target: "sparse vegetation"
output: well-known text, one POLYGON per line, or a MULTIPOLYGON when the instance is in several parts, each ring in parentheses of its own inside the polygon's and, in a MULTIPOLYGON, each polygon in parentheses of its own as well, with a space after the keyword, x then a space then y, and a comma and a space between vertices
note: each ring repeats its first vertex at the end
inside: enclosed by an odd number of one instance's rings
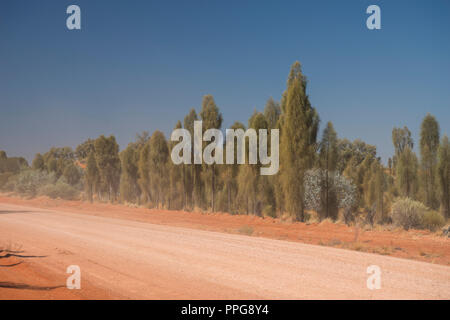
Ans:
POLYGON ((413 200, 409 198, 401 198, 394 203, 392 207, 391 217, 394 223, 395 224, 404 228, 407 230, 411 228, 420 228, 422 225, 422 219, 428 209, 421 203, 413 200))
MULTIPOLYGON (((400 226, 405 229, 422 228, 434 231, 444 226, 450 215, 450 150, 448 136, 441 137, 437 118, 427 114, 422 122, 419 145, 420 157, 416 156, 411 131, 406 127, 392 129, 392 140, 395 152, 384 167, 375 147, 357 139, 352 142, 338 135, 332 123, 328 122, 319 138, 319 115, 308 98, 306 78, 298 61, 292 65, 280 103, 269 98, 262 113, 255 110, 247 122, 248 129, 280 129, 280 172, 274 176, 259 176, 259 165, 248 165, 248 149, 245 165, 229 164, 220 165, 188 164, 174 165, 169 158, 175 142, 168 141, 162 132, 157 130, 152 134, 144 131, 121 152, 114 136, 100 136, 96 139, 88 139, 75 148, 75 153, 70 147, 52 148, 45 153, 36 155, 30 167, 25 159, 7 156, 6 152, 0 150, 0 190, 14 192, 29 197, 44 195, 52 198, 81 199, 92 201, 120 201, 128 204, 157 208, 228 212, 232 214, 251 214, 267 217, 281 218, 285 221, 342 221, 349 225, 356 223, 364 229, 366 224, 372 229, 379 224, 400 226)), ((199 114, 193 107, 182 121, 176 121, 175 129, 185 128, 194 137, 194 121, 202 119, 204 131, 211 128, 221 129, 223 121, 220 110, 211 94, 203 98, 199 114)), ((237 121, 229 128, 246 130, 243 123, 237 121)), ((250 233, 244 228, 239 233, 250 233)))
POLYGON ((438 212, 434 210, 428 210, 424 215, 422 219, 422 225, 423 227, 432 231, 435 231, 441 228, 445 225, 445 220, 443 216, 438 212))
POLYGON ((66 200, 76 200, 79 198, 80 192, 76 189, 64 181, 65 180, 60 179, 54 184, 49 184, 45 185, 39 189, 39 195, 44 195, 49 197, 53 199, 57 199, 58 198, 66 200))
POLYGON ((441 227, 445 224, 445 218, 436 211, 428 209, 425 205, 420 202, 413 200, 409 198, 400 198, 393 204, 392 209, 391 217, 394 223, 395 224, 402 227, 407 230, 411 228, 415 228, 419 229, 424 228, 429 230, 434 231, 441 227))
POLYGON ((253 227, 246 225, 243 226, 238 229, 238 232, 241 234, 248 235, 248 236, 252 235, 254 231, 253 227))

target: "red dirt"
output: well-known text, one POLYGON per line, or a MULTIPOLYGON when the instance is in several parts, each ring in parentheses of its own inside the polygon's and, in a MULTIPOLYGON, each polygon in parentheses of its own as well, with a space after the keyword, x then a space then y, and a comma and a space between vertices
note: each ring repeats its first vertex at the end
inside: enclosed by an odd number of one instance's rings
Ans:
POLYGON ((88 284, 86 290, 69 290, 63 285, 66 281, 68 275, 59 273, 52 272, 38 263, 27 261, 13 256, 2 260, 0 271, 0 300, 72 300, 95 299, 109 299, 114 298, 105 290, 100 289, 88 284), (25 290, 28 288, 32 288, 32 290, 25 290), (17 288, 22 285, 24 287, 17 288), (9 284, 10 288, 7 287, 9 284))
POLYGON ((406 231, 397 229, 393 231, 381 230, 363 230, 341 224, 327 222, 306 224, 306 223, 293 223, 271 218, 263 218, 245 215, 232 215, 225 213, 206 213, 179 211, 173 211, 158 209, 137 208, 119 204, 91 203, 79 201, 55 200, 44 197, 32 199, 24 199, 3 194, 0 197, 0 203, 23 205, 98 216, 118 218, 164 225, 176 226, 220 232, 250 234, 254 236, 329 246, 392 256, 445 265, 450 265, 450 239, 425 230, 412 230, 406 231))

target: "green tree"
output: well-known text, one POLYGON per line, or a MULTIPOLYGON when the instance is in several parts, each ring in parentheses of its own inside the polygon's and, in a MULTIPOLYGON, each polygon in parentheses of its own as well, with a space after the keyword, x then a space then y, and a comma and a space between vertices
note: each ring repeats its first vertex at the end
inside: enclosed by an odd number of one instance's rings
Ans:
MULTIPOLYGON (((245 166, 243 168, 250 171, 247 178, 248 178, 250 197, 252 206, 251 212, 258 215, 262 215, 263 204, 267 204, 268 199, 264 199, 264 195, 270 195, 270 191, 265 188, 270 188, 267 182, 269 182, 264 177, 260 175, 261 164, 257 162, 257 164, 245 166)), ((268 130, 268 124, 265 117, 262 113, 255 110, 253 114, 250 118, 248 122, 248 126, 256 131, 256 136, 258 151, 261 147, 259 144, 259 130, 264 129, 268 130)), ((249 148, 247 143, 246 149, 247 153, 246 157, 247 157, 246 163, 249 163, 249 148)))
POLYGON ((438 198, 435 190, 437 190, 436 177, 437 158, 440 140, 439 133, 439 125, 434 116, 427 114, 423 120, 421 125, 420 138, 421 169, 423 178, 421 180, 424 191, 424 199, 427 206, 434 209, 438 209, 438 198))
POLYGON ((150 140, 147 140, 142 146, 139 151, 138 170, 138 176, 139 174, 138 183, 141 191, 144 198, 144 203, 148 203, 152 201, 151 187, 150 172, 150 140))
POLYGON ((141 133, 136 134, 135 143, 136 148, 139 150, 149 141, 150 137, 150 135, 148 131, 144 131, 141 133))
MULTIPOLYGON (((185 206, 186 201, 185 182, 184 176, 185 172, 184 164, 175 165, 170 158, 168 162, 169 180, 169 186, 168 209, 179 209, 185 206)), ((169 158, 173 148, 178 142, 173 141, 169 141, 169 158)), ((183 128, 180 120, 175 124, 174 130, 183 128)))
POLYGON ((169 182, 168 177, 167 166, 169 154, 167 142, 165 138, 163 133, 157 130, 153 134, 150 139, 149 168, 150 177, 151 185, 152 192, 154 196, 154 205, 158 207, 163 206, 165 202, 165 198, 164 198, 167 193, 167 187, 169 182))
POLYGON ((94 140, 89 138, 90 139, 88 139, 76 147, 75 152, 75 154, 78 160, 82 161, 88 158, 89 154, 94 151, 94 140))
MULTIPOLYGON (((203 122, 203 133, 209 129, 220 129, 222 125, 223 120, 222 115, 219 111, 219 109, 216 104, 212 95, 204 95, 202 103, 202 109, 200 113, 200 116, 203 122)), ((213 165, 209 165, 210 169, 211 183, 211 208, 214 213, 215 210, 215 196, 216 178, 217 172, 215 164, 211 164, 213 165)))
POLYGON ((191 164, 186 166, 185 167, 185 181, 187 197, 190 203, 191 208, 198 207, 202 207, 203 191, 203 182, 201 178, 201 174, 202 166, 199 164, 194 164, 194 145, 193 141, 194 135, 194 121, 198 120, 197 114, 194 108, 192 108, 189 113, 185 116, 184 121, 184 128, 190 132, 191 138, 191 164))
POLYGON ((66 166, 65 167, 63 171, 63 176, 66 180, 69 185, 74 186, 79 182, 82 176, 79 168, 72 162, 66 166))
POLYGON ((416 154, 413 152, 409 146, 406 146, 403 150, 398 157, 398 161, 396 171, 396 177, 398 188, 400 192, 403 197, 409 197, 413 199, 415 198, 417 192, 418 186, 417 174, 418 170, 418 162, 416 154))
POLYGON ((445 135, 442 139, 438 154, 438 166, 437 168, 441 199, 441 209, 445 218, 450 219, 450 145, 448 137, 445 135))
MULTIPOLYGON (((235 213, 238 209, 237 201, 238 195, 238 187, 240 187, 237 181, 239 170, 241 166, 237 162, 237 145, 235 142, 233 154, 234 158, 233 164, 226 164, 223 171, 223 179, 225 191, 227 195, 227 212, 235 213)), ((231 129, 236 130, 241 129, 244 131, 246 130, 245 125, 236 120, 230 128, 231 129)), ((224 156, 226 157, 226 148, 224 156)))
POLYGON ((325 174, 322 189, 323 194, 321 198, 323 202, 322 207, 324 211, 319 213, 322 218, 326 218, 331 217, 334 221, 337 217, 338 209, 337 195, 333 192, 334 188, 334 183, 333 179, 336 169, 338 161, 338 141, 336 132, 331 122, 328 122, 326 127, 323 132, 322 138, 319 149, 319 160, 320 166, 325 174))
POLYGON ((395 155, 401 154, 404 150, 407 147, 412 150, 414 146, 413 139, 412 141, 411 133, 408 128, 405 126, 402 128, 394 128, 392 131, 392 139, 395 150, 395 155))
POLYGON ((43 156, 39 153, 38 152, 35 156, 35 157, 32 162, 32 168, 35 170, 43 170, 45 169, 45 165, 43 156))
POLYGON ((374 160, 370 166, 370 170, 366 171, 364 182, 364 197, 366 208, 368 212, 368 221, 372 224, 376 221, 381 221, 385 218, 384 197, 384 193, 387 187, 385 174, 384 169, 379 160, 379 159, 374 160))
POLYGON ((283 94, 281 122, 280 169, 285 197, 285 205, 287 212, 296 219, 304 221, 304 194, 303 179, 305 171, 313 166, 316 149, 316 143, 319 120, 317 112, 311 105, 306 90, 307 82, 301 71, 301 66, 299 62, 295 62, 291 68, 288 80, 287 91, 283 94))
POLYGON ((93 202, 93 194, 98 191, 97 189, 99 186, 99 182, 100 178, 96 160, 95 157, 95 151, 91 151, 89 154, 87 159, 87 163, 85 175, 85 183, 86 191, 88 198, 91 203, 93 202))
POLYGON ((281 113, 281 109, 279 103, 275 102, 272 97, 270 97, 265 106, 264 111, 264 116, 267 122, 268 128, 272 129, 276 128, 277 124, 279 118, 281 113))
POLYGON ((139 178, 138 167, 139 153, 138 144, 131 143, 120 153, 121 165, 120 194, 121 201, 134 202, 139 202, 141 191, 138 182, 139 178))
POLYGON ((44 161, 46 170, 49 172, 54 172, 57 178, 62 176, 65 168, 69 165, 73 164, 75 160, 75 155, 73 151, 70 147, 63 147, 59 148, 53 147, 42 156, 44 161))
POLYGON ((96 139, 94 144, 95 150, 95 156, 100 176, 104 191, 108 196, 108 200, 111 201, 115 200, 117 195, 120 183, 120 170, 121 172, 119 153, 119 147, 114 136, 112 135, 107 138, 103 135, 102 135, 96 139))
POLYGON ((6 152, 2 151, 0 151, 0 173, 16 173, 20 172, 20 171, 28 168, 28 162, 22 157, 7 157, 6 152))
MULTIPOLYGON (((279 175, 274 175, 268 176, 261 177, 263 186, 263 192, 265 200, 264 214, 274 217, 276 216, 277 207, 283 203, 283 199, 284 195, 282 189, 279 177, 279 175)), ((279 103, 274 101, 273 98, 269 98, 266 104, 264 111, 264 116, 267 122, 268 129, 279 129, 279 120, 281 113, 281 108, 279 103)), ((269 143, 269 148, 270 150, 271 132, 270 130, 268 139, 269 143)), ((281 211, 283 208, 277 208, 281 211)))

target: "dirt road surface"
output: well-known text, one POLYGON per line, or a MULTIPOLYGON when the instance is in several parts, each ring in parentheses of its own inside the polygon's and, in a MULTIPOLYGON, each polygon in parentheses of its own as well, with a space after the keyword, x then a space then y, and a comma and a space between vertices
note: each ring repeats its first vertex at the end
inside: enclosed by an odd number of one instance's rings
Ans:
POLYGON ((50 210, 6 204, 0 204, 0 299, 36 298, 51 299, 277 299, 450 299, 450 267, 410 260, 321 246, 286 241, 168 226, 116 218, 50 210), (81 290, 70 290, 65 287, 67 277, 66 268, 71 265, 78 265, 81 270, 81 290), (381 271, 381 290, 371 290, 367 289, 367 268, 371 265, 379 266, 381 271))

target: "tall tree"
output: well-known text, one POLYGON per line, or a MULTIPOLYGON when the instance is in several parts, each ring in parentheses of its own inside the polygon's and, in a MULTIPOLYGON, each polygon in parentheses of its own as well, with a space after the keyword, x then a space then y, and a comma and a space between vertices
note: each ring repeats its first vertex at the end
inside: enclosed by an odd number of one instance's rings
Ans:
POLYGON ((416 154, 415 154, 408 145, 398 156, 398 161, 396 169, 396 176, 398 188, 402 196, 406 197, 415 198, 417 192, 418 186, 417 174, 418 172, 418 162, 416 154))
MULTIPOLYGON (((185 206, 186 202, 185 195, 186 195, 185 188, 185 169, 183 164, 176 165, 170 160, 168 161, 169 181, 169 193, 168 202, 169 200, 168 207, 170 209, 179 209, 185 206)), ((178 143, 174 141, 169 141, 169 155, 171 154, 173 147, 178 143)), ((175 126, 174 130, 182 128, 181 121, 178 121, 175 126)))
POLYGON ((385 218, 384 197, 384 193, 387 187, 385 174, 383 166, 381 164, 379 159, 377 159, 371 163, 370 169, 366 172, 364 180, 364 195, 366 207, 369 213, 368 221, 372 224, 376 221, 380 221, 385 218))
POLYGON ((333 182, 334 173, 336 169, 338 161, 338 141, 336 132, 331 122, 328 122, 326 127, 323 132, 322 138, 319 149, 319 159, 320 167, 323 169, 324 175, 323 185, 321 189, 323 193, 321 198, 323 202, 322 208, 324 212, 320 213, 321 218, 329 217, 334 220, 337 218, 338 208, 337 197, 333 190, 334 180, 333 182))
POLYGON ((437 158, 440 140, 439 133, 439 125, 434 116, 427 114, 423 120, 421 125, 420 138, 421 167, 423 179, 421 179, 425 196, 425 203, 428 207, 436 209, 438 206, 438 198, 436 192, 437 187, 435 178, 436 176, 437 158))
POLYGON ((86 193, 87 193, 89 201, 92 203, 93 201, 93 196, 94 192, 96 192, 98 187, 100 178, 94 151, 91 151, 88 156, 87 161, 86 172, 84 176, 85 178, 86 193))
POLYGON ((285 207, 289 214, 296 219, 304 222, 304 193, 303 178, 306 171, 312 167, 316 150, 316 143, 319 120, 317 112, 311 105, 306 90, 307 82, 301 70, 301 66, 299 62, 295 62, 291 68, 287 83, 287 89, 283 97, 281 121, 281 144, 280 148, 281 154, 280 173, 282 177, 283 188, 285 195, 285 207))
POLYGON ((157 130, 153 134, 150 139, 149 167, 150 179, 154 197, 153 201, 155 206, 160 207, 164 206, 166 198, 168 183, 169 183, 168 178, 167 166, 169 154, 167 142, 162 132, 157 130))
POLYGON ((150 135, 148 131, 141 131, 143 132, 139 134, 136 134, 135 143, 136 147, 140 150, 149 140, 150 139, 150 135))
MULTIPOLYGON (((244 166, 237 164, 237 145, 235 142, 234 147, 233 155, 234 159, 233 164, 226 164, 223 173, 224 184, 225 190, 227 194, 227 212, 234 212, 238 209, 237 205, 238 191, 239 184, 237 183, 237 179, 240 167, 244 166)), ((236 130, 241 129, 245 131, 246 130, 245 125, 238 121, 235 121, 230 129, 236 130)))
POLYGON ((39 153, 38 152, 35 156, 35 157, 32 162, 32 168, 35 170, 43 170, 45 169, 45 165, 43 156, 39 153))
MULTIPOLYGON (((200 113, 200 116, 203 122, 203 133, 209 129, 220 129, 222 125, 223 120, 222 115, 219 111, 219 109, 216 104, 212 95, 204 95, 202 103, 202 109, 200 113)), ((215 192, 216 168, 215 164, 210 165, 211 185, 211 206, 213 213, 215 210, 215 192)), ((216 141, 218 143, 222 142, 216 141)))
MULTIPOLYGON (((250 171, 248 176, 249 180, 252 208, 251 212, 260 216, 262 212, 262 204, 267 202, 267 199, 264 199, 264 195, 268 192, 263 190, 270 185, 263 183, 263 181, 267 182, 265 178, 260 175, 261 164, 259 163, 252 165, 243 167, 250 171)), ((259 130, 263 129, 268 130, 268 124, 265 117, 262 113, 255 110, 253 114, 250 118, 248 122, 248 126, 256 131, 256 138, 258 147, 258 151, 261 147, 259 144, 259 139, 260 135, 259 130)), ((246 148, 247 154, 247 159, 249 154, 249 147, 246 148)), ((249 163, 248 159, 246 162, 249 163)))
POLYGON ((408 147, 412 150, 414 146, 413 139, 412 141, 411 133, 408 128, 405 126, 402 128, 394 128, 392 131, 392 139, 395 150, 395 154, 397 155, 403 152, 406 147, 408 147))
POLYGON ((120 194, 121 201, 133 202, 139 202, 141 191, 138 183, 139 177, 138 165, 139 157, 139 152, 138 145, 134 143, 130 143, 120 154, 121 164, 120 194))
POLYGON ((49 172, 54 172, 57 178, 63 175, 64 170, 67 166, 72 164, 75 160, 75 154, 70 147, 63 147, 59 148, 53 147, 43 155, 43 159, 45 164, 45 169, 49 172))
POLYGON ((281 110, 279 103, 275 102, 272 97, 270 97, 267 102, 264 109, 264 116, 267 122, 268 128, 272 129, 276 128, 278 120, 280 116, 281 110))
POLYGON ((138 176, 139 174, 138 183, 144 199, 144 203, 149 203, 152 199, 151 187, 150 172, 150 140, 146 139, 148 140, 144 143, 140 149, 139 153, 138 168, 138 176))
POLYGON ((438 175, 438 179, 440 187, 441 201, 441 209, 445 218, 450 219, 450 145, 449 138, 445 135, 442 140, 439 150, 438 157, 438 169, 437 167, 438 175))
POLYGON ((185 174, 187 199, 189 200, 191 208, 200 207, 202 206, 203 192, 203 183, 201 177, 201 172, 202 166, 199 164, 194 164, 194 143, 193 139, 194 135, 194 123, 198 118, 197 114, 194 108, 191 108, 190 112, 185 116, 184 121, 184 128, 189 131, 191 138, 191 164, 186 167, 185 174))
POLYGON ((121 165, 119 155, 119 147, 114 136, 112 135, 107 138, 103 135, 102 135, 96 139, 94 144, 95 150, 95 156, 101 179, 104 189, 103 191, 107 193, 109 201, 115 200, 118 192, 120 180, 120 175, 121 165))
POLYGON ((72 162, 65 167, 63 171, 63 176, 67 182, 69 184, 73 186, 77 184, 80 180, 82 176, 82 173, 80 172, 80 168, 72 162))
POLYGON ((77 159, 81 161, 87 159, 92 150, 93 152, 94 150, 94 140, 89 138, 90 139, 88 139, 76 147, 75 152, 77 159))

